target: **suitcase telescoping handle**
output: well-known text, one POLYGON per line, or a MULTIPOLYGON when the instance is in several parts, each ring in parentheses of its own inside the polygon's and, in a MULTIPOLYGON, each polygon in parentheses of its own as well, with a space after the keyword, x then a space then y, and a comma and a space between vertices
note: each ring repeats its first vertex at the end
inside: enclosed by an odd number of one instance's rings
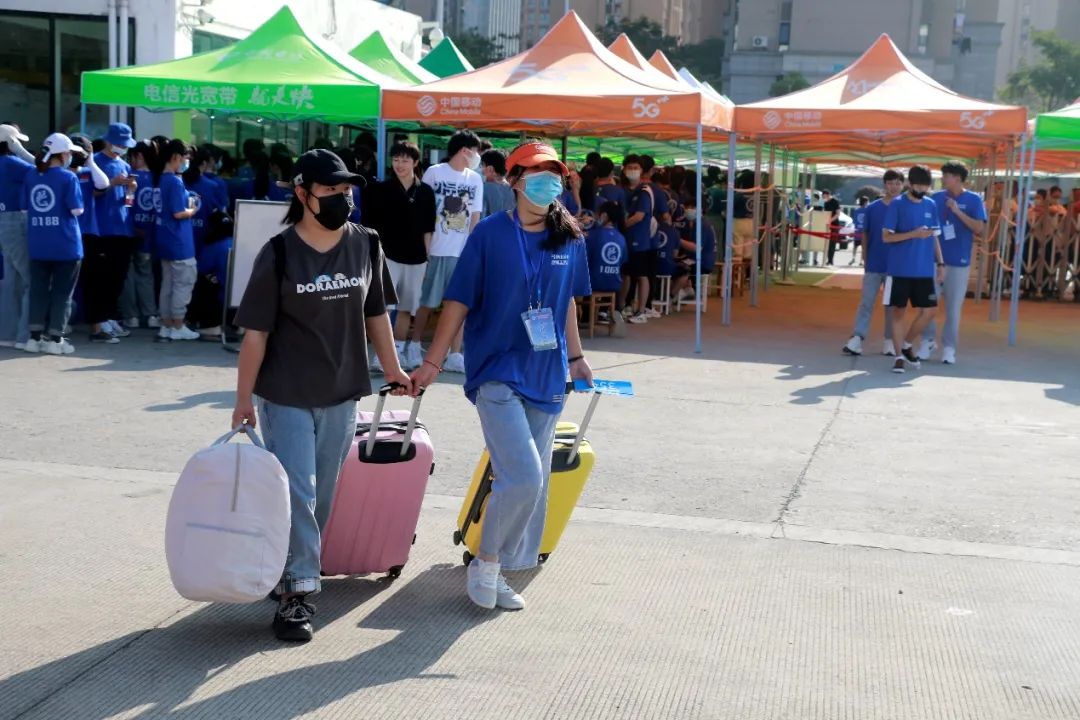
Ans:
MULTIPOLYGON (((402 386, 398 383, 389 383, 380 388, 378 399, 365 447, 365 456, 370 458, 374 449, 381 418, 387 396, 395 389, 402 386)), ((413 401, 401 451, 401 457, 405 457, 411 444, 411 440, 417 421, 418 411, 424 391, 422 389, 413 401)))
MULTIPOLYGON (((581 443, 584 438, 586 430, 593 416, 601 395, 594 388, 591 392, 591 398, 584 417, 580 425, 568 458, 568 463, 573 463, 578 454, 579 448, 581 443)), ((575 387, 573 382, 567 382, 566 391, 568 394, 575 391, 575 387)))
POLYGON ((265 450, 265 444, 262 442, 254 428, 245 422, 224 435, 213 443, 213 445, 223 444, 227 442, 239 433, 245 434, 254 445, 259 448, 265 450))

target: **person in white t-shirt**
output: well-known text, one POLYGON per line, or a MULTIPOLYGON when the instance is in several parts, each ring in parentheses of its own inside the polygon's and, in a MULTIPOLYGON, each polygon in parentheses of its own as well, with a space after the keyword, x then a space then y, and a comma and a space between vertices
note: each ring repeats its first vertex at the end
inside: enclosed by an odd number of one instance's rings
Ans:
MULTIPOLYGON (((432 166, 424 173, 423 182, 433 189, 436 202, 436 227, 430 246, 429 259, 421 293, 420 307, 416 315, 411 344, 406 347, 406 362, 412 366, 419 366, 423 363, 422 336, 431 312, 441 305, 444 294, 469 235, 482 216, 484 178, 477 171, 481 163, 480 140, 472 131, 462 130, 452 136, 448 145, 448 162, 432 166)), ((465 369, 460 332, 443 366, 446 371, 464 373, 465 369)))

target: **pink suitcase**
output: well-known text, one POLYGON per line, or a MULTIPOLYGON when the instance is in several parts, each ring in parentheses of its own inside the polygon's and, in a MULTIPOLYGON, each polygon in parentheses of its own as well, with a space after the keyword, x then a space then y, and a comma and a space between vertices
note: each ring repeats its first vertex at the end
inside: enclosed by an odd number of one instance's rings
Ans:
POLYGON ((322 570, 324 575, 360 575, 386 572, 390 578, 398 578, 409 557, 429 476, 434 471, 432 442, 426 430, 416 419, 421 397, 414 399, 411 411, 382 411, 391 386, 380 388, 379 399, 374 413, 358 412, 356 435, 339 478, 330 515, 322 537, 322 570))

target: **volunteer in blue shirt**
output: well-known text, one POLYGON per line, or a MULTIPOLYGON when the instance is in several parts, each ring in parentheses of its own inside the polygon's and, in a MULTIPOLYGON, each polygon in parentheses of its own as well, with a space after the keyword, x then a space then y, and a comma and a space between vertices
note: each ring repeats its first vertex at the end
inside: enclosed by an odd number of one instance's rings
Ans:
POLYGON ((25 177, 23 204, 27 209, 28 222, 27 237, 31 274, 29 338, 25 348, 27 352, 60 355, 74 353, 74 348, 64 336, 70 313, 72 295, 78 276, 83 253, 82 238, 78 218, 84 210, 78 178, 69 169, 73 156, 85 152, 65 135, 56 133, 46 138, 34 170, 25 177))
POLYGON ((697 259, 697 228, 700 223, 702 240, 701 261, 701 272, 703 279, 711 275, 716 265, 718 251, 716 233, 708 220, 703 217, 697 199, 692 195, 688 195, 683 202, 684 223, 680 235, 680 246, 679 251, 681 259, 672 287, 673 296, 677 302, 687 301, 696 295, 697 259))
MULTIPOLYGON (((941 251, 945 264, 944 279, 939 289, 939 295, 944 295, 945 321, 942 333, 942 363, 955 365, 962 309, 966 296, 976 235, 981 239, 986 230, 987 220, 986 210, 982 197, 964 188, 968 173, 966 166, 958 162, 948 162, 941 167, 944 190, 933 195, 942 224, 940 242, 941 251)), ((936 345, 936 321, 931 321, 925 332, 919 355, 921 360, 929 360, 936 345)))
POLYGON ((16 125, 2 124, 0 128, 0 253, 3 257, 4 277, 0 284, 0 347, 25 348, 29 335, 30 260, 27 251, 27 215, 21 204, 25 179, 32 170, 34 157, 20 143, 30 141, 16 125))
POLYGON ((645 310, 650 291, 649 277, 653 266, 652 231, 654 202, 651 190, 642 179, 642 162, 639 156, 631 154, 624 158, 623 171, 629 190, 629 206, 626 224, 626 238, 629 244, 630 258, 626 268, 627 274, 617 303, 632 324, 643 324, 648 321, 645 310), (626 305, 632 284, 636 285, 636 301, 632 313, 626 305))
POLYGON ((599 160, 597 168, 596 194, 594 206, 597 211, 606 202, 613 201, 618 203, 625 214, 628 208, 628 199, 626 191, 614 178, 614 164, 611 159, 606 157, 599 160))
POLYGON ((156 341, 199 340, 199 334, 183 324, 197 277, 196 251, 192 221, 198 210, 195 198, 188 192, 180 176, 188 169, 193 149, 182 140, 173 139, 160 149, 154 168, 156 225, 155 238, 158 256, 161 262, 161 284, 159 300, 161 326, 156 341))
POLYGON ((83 272, 83 300, 85 320, 91 325, 90 342, 114 344, 116 337, 125 337, 131 334, 118 321, 118 302, 128 271, 134 248, 134 230, 131 214, 137 183, 131 167, 123 157, 136 144, 130 127, 122 123, 111 124, 104 138, 105 148, 94 156, 95 163, 109 178, 110 186, 96 194, 95 210, 99 236, 88 235, 84 238, 86 254, 83 272))
POLYGON ((138 185, 131 210, 136 241, 128 273, 119 300, 119 308, 125 327, 132 330, 141 327, 156 329, 160 328, 155 290, 153 253, 155 252, 154 241, 156 226, 156 214, 154 208, 154 195, 153 176, 150 168, 155 161, 157 153, 155 142, 151 141, 139 141, 129 154, 130 162, 138 185))
POLYGON ((935 282, 935 265, 938 285, 944 277, 944 264, 940 245, 937 238, 940 228, 936 202, 926 196, 932 183, 930 171, 924 166, 913 166, 908 173, 909 191, 889 204, 883 223, 883 241, 889 248, 885 299, 892 310, 894 329, 893 338, 896 357, 893 368, 895 373, 903 373, 907 365, 917 368, 921 365, 913 349, 913 344, 933 318, 937 308, 937 290, 935 282), (909 327, 906 336, 902 335, 901 330, 906 307, 910 303, 917 311, 917 315, 909 327))
POLYGON ((599 206, 597 213, 597 221, 587 236, 588 262, 592 292, 618 292, 622 285, 621 268, 628 258, 626 241, 619 229, 624 221, 624 212, 619 202, 606 202, 599 206))
POLYGON ((548 480, 557 419, 564 403, 566 376, 591 382, 593 376, 581 348, 574 297, 591 295, 585 243, 577 222, 558 201, 568 171, 553 148, 541 143, 523 143, 507 158, 508 180, 518 195, 514 213, 499 213, 481 221, 469 237, 446 292, 443 313, 423 365, 413 373, 413 393, 431 384, 441 370, 439 366, 461 326, 465 324, 466 395, 477 407, 495 477, 487 506, 479 552, 467 570, 467 592, 472 601, 483 608, 522 609, 525 602, 504 580, 500 570, 525 570, 537 565, 546 512, 548 480))
MULTIPOLYGON (((899 171, 889 169, 883 176, 884 196, 866 207, 863 249, 864 271, 861 298, 857 311, 852 335, 842 350, 847 355, 862 355, 863 343, 868 336, 878 293, 886 282, 889 249, 885 246, 882 236, 885 217, 888 208, 904 191, 904 177, 899 171)), ((893 317, 887 301, 884 308, 884 323, 885 333, 882 354, 892 357, 896 353, 893 343, 893 317)))
POLYGON ((854 238, 852 259, 849 262, 849 266, 853 266, 857 262, 859 248, 865 244, 866 228, 866 214, 870 199, 865 196, 860 196, 857 201, 859 205, 853 212, 852 216, 854 228, 854 238))
MULTIPOLYGON (((209 152, 202 150, 195 150, 187 169, 182 175, 185 187, 194 198, 197 211, 192 220, 192 227, 196 250, 202 247, 207 236, 209 218, 214 212, 227 209, 228 204, 227 200, 223 201, 220 195, 220 186, 204 174, 215 165, 209 152)), ((278 199, 286 199, 284 191, 278 187, 278 199)))
POLYGON ((233 223, 228 215, 219 210, 209 216, 204 246, 198 250, 197 263, 197 280, 188 314, 197 325, 201 340, 221 341, 225 288, 227 279, 229 256, 233 242, 233 223))

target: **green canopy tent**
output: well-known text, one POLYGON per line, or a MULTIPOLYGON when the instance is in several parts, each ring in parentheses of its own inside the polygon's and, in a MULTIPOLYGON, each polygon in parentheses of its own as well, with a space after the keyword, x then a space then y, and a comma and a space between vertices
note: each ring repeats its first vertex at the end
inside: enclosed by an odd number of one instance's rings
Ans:
POLYGON ((367 66, 406 85, 418 85, 438 79, 438 77, 407 57, 387 42, 381 31, 376 30, 350 52, 350 56, 367 66))
POLYGON ((418 62, 422 67, 440 78, 444 78, 462 73, 471 71, 475 69, 459 50, 449 37, 445 38, 423 58, 418 62))
POLYGON ((399 87, 403 83, 367 67, 342 51, 308 34, 287 5, 248 36, 232 46, 189 57, 155 64, 87 72, 82 75, 82 103, 140 107, 158 111, 196 110, 225 114, 249 115, 284 121, 313 120, 340 122, 379 118, 381 109, 381 87, 399 87))

